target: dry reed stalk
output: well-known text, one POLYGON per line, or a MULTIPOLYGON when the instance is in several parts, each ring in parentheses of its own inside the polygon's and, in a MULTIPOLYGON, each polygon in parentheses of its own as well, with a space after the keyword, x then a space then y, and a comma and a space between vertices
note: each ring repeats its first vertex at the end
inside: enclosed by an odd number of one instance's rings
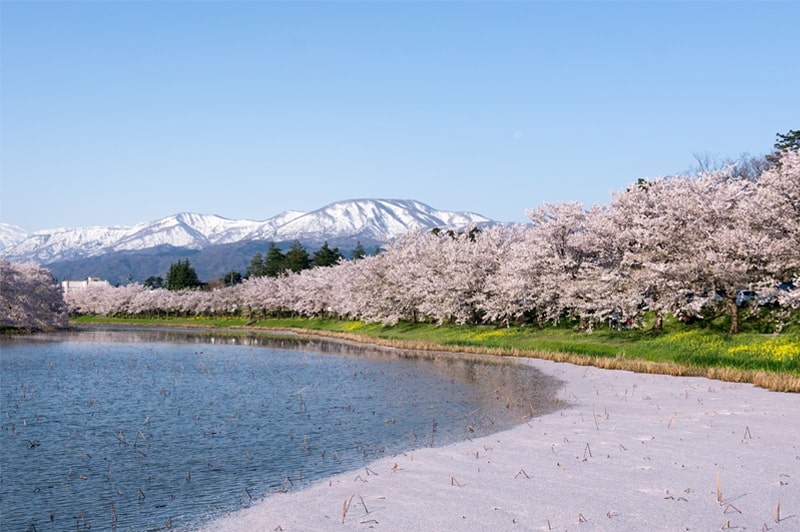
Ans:
POLYGON ((367 476, 372 475, 378 476, 378 474, 373 471, 368 467, 365 468, 367 476))
POLYGON ((584 447, 583 452, 583 459, 586 460, 586 454, 588 451, 590 459, 592 456, 592 449, 593 448, 589 447, 589 442, 586 442, 586 447, 584 447))
POLYGON ((677 416, 673 415, 670 420, 668 425, 668 429, 671 429, 674 422, 677 416))
POLYGON ((145 495, 141 489, 139 488, 137 488, 137 498, 140 502, 144 500, 145 499, 145 495))
POLYGON ((459 481, 453 476, 451 476, 451 486, 454 486, 461 487, 461 485, 459 481))
POLYGON ((583 523, 587 522, 586 518, 581 514, 583 513, 579 513, 578 520, 579 523, 583 523))
POLYGON ((595 412, 595 406, 593 403, 592 407, 592 411, 595 425, 597 430, 599 431, 599 426, 596 413, 595 412))
POLYGON ((344 524, 346 517, 346 515, 348 511, 355 494, 352 494, 349 500, 345 500, 343 505, 342 518, 342 524, 344 524))
POLYGON ((740 514, 742 513, 741 511, 732 504, 728 504, 725 508, 723 512, 724 514, 728 512, 729 509, 735 511, 740 514))
POLYGON ((722 505, 723 498, 722 496, 720 480, 720 473, 718 472, 716 476, 716 483, 717 499, 719 504, 722 505))
POLYGON ((752 439, 752 436, 748 425, 746 427, 742 441, 746 440, 747 439, 752 439))
POLYGON ((731 527, 730 522, 730 520, 726 520, 723 524, 721 528, 723 530, 728 529, 731 527))
POLYGON ((369 510, 368 510, 364 500, 362 496, 359 493, 359 498, 362 505, 366 514, 369 514, 369 510))
POLYGON ((134 448, 136 448, 137 443, 140 436, 145 443, 146 444, 148 443, 147 439, 140 429, 136 435, 133 444, 134 448))
POLYGON ((514 477, 515 479, 522 475, 527 479, 529 479, 530 478, 528 474, 523 470, 525 469, 520 469, 514 477))
POLYGON ((776 507, 775 516, 775 521, 776 523, 780 523, 781 519, 780 514, 780 502, 779 500, 776 507))

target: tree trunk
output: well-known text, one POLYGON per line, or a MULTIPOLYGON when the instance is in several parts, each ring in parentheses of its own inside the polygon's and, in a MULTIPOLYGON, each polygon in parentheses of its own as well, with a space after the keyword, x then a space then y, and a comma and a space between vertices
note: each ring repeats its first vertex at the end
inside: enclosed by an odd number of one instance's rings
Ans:
POLYGON ((657 331, 659 332, 663 331, 663 315, 661 311, 656 311, 654 325, 653 323, 652 329, 653 331, 657 331))
POLYGON ((734 335, 739 334, 739 308, 735 299, 728 299, 728 305, 730 314, 731 322, 729 334, 734 335))

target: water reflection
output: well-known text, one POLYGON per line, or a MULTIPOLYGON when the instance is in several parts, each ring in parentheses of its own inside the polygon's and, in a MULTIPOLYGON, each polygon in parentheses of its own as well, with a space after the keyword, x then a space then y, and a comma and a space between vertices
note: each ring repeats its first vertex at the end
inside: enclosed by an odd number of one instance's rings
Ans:
POLYGON ((507 428, 533 413, 545 413, 561 406, 554 399, 559 385, 528 367, 444 354, 420 353, 296 338, 187 332, 171 330, 121 331, 91 330, 0 341, 2 405, 0 507, 4 529, 64 530, 68 528, 138 530, 187 526, 240 507, 270 492, 295 489, 317 479, 360 466, 383 455, 422 446, 441 445, 507 428))

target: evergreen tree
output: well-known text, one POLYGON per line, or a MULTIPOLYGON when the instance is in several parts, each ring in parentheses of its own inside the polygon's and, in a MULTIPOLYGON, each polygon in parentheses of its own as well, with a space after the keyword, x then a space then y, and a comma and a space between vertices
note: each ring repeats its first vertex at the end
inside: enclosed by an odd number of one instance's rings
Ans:
POLYGON ((352 260, 359 260, 365 258, 366 252, 359 239, 356 246, 351 255, 352 260))
POLYGON ((286 258, 279 248, 275 245, 274 241, 271 241, 264 262, 264 271, 263 275, 270 277, 279 277, 286 269, 286 258))
POLYGON ((766 160, 770 163, 775 164, 780 160, 783 153, 789 151, 796 151, 800 150, 800 130, 789 130, 786 134, 776 133, 776 141, 774 145, 774 152, 766 156, 766 160))
POLYGON ((187 259, 171 264, 166 277, 166 288, 169 290, 180 290, 186 288, 200 287, 201 283, 196 272, 187 259))
POLYGON ((242 283, 242 276, 240 272, 234 271, 230 271, 223 277, 223 281, 226 286, 230 286, 242 283))
POLYGON ((164 279, 159 276, 150 276, 144 281, 143 286, 153 289, 159 289, 164 287, 164 279))
POLYGON ((335 265, 343 256, 339 251, 338 247, 331 250, 326 240, 322 247, 313 254, 313 265, 316 267, 325 267, 335 265))
POLYGON ((254 277, 261 277, 266 275, 266 265, 265 260, 260 252, 254 255, 249 264, 247 268, 245 273, 245 277, 249 278, 254 277))
POLYGON ((310 258, 308 253, 299 241, 295 240, 290 249, 285 256, 285 268, 296 273, 309 268, 310 264, 310 258))
POLYGON ((784 134, 778 133, 776 136, 776 142, 773 146, 777 152, 792 151, 798 151, 800 148, 800 130, 790 130, 784 134))

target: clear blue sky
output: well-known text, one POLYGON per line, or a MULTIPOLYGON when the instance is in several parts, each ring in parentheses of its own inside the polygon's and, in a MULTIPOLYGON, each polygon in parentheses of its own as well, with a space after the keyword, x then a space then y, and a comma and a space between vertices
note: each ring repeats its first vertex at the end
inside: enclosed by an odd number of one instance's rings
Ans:
POLYGON ((526 209, 554 201, 608 202, 610 193, 640 178, 682 172, 694 165, 694 152, 724 157, 770 152, 777 133, 800 128, 798 39, 799 3, 510 2, 506 3, 418 2, 1 2, 2 55, 0 220, 29 230, 102 225, 131 225, 185 211, 260 221, 287 209, 312 210, 345 198, 413 198, 441 209, 474 211, 500 221, 524 221, 526 209))

